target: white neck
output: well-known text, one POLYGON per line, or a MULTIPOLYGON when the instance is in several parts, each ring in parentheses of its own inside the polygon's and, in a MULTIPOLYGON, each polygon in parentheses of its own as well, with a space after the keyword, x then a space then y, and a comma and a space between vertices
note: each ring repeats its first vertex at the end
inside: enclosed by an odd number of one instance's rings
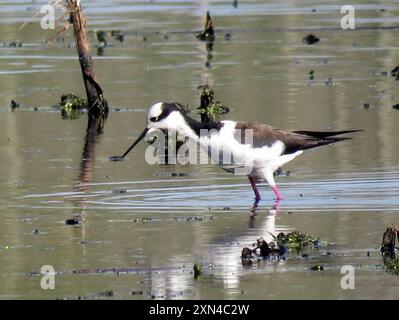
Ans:
POLYGON ((182 114, 178 112, 174 112, 167 118, 168 124, 168 128, 176 131, 181 135, 187 137, 194 140, 194 141, 198 141, 198 137, 196 134, 190 127, 185 120, 182 114))

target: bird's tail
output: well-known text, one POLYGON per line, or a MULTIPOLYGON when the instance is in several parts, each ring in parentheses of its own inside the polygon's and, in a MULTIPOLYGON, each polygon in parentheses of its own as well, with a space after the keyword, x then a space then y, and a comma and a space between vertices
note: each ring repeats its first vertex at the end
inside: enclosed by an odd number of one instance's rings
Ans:
POLYGON ((313 131, 304 131, 301 130, 297 131, 292 131, 295 133, 312 137, 322 139, 328 138, 329 139, 337 139, 336 142, 338 141, 352 139, 350 138, 330 138, 328 137, 333 137, 339 135, 356 132, 362 131, 364 130, 354 130, 334 131, 329 132, 313 131))
POLYGON ((304 139, 303 147, 302 150, 307 150, 315 148, 326 145, 332 144, 340 141, 351 140, 351 137, 334 137, 337 135, 341 135, 347 133, 362 131, 364 130, 347 130, 343 131, 328 132, 308 131, 293 131, 297 134, 300 134, 304 139))

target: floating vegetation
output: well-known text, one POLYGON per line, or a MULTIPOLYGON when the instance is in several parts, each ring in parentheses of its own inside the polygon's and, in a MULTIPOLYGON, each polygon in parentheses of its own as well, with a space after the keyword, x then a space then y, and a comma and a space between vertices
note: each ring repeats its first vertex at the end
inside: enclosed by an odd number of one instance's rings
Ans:
POLYGON ((65 94, 61 96, 61 98, 59 106, 64 109, 83 109, 87 107, 87 103, 86 100, 74 94, 70 93, 69 94, 65 94))
POLYGON ((193 216, 195 217, 178 217, 174 218, 174 221, 179 222, 197 222, 208 221, 212 221, 214 218, 214 216, 203 216, 199 217, 193 216))
POLYGON ((309 45, 312 45, 319 42, 321 40, 318 37, 312 34, 311 34, 307 35, 307 36, 303 38, 303 42, 309 45))
POLYGON ((399 81, 399 65, 397 66, 393 69, 392 69, 390 73, 391 73, 391 76, 395 77, 397 81, 398 79, 399 81))
POLYGON ((273 242, 267 243, 262 236, 258 238, 254 249, 251 249, 247 247, 243 248, 241 254, 241 258, 243 262, 243 264, 248 266, 249 264, 243 261, 245 260, 252 259, 253 255, 257 257, 261 257, 266 258, 270 256, 271 255, 276 255, 281 256, 285 254, 287 250, 281 243, 277 243, 273 242))
POLYGON ((201 33, 197 35, 197 39, 203 41, 208 41, 213 42, 215 39, 215 35, 214 31, 213 24, 209 11, 208 11, 206 16, 206 20, 204 29, 201 33))
POLYGON ((12 99, 10 103, 11 109, 13 112, 15 109, 20 107, 20 103, 17 102, 13 100, 12 99))
POLYGON ((99 31, 96 32, 96 37, 99 43, 99 46, 102 47, 106 47, 108 43, 107 42, 107 38, 106 40, 107 33, 104 31, 99 30, 99 31))
POLYGON ((65 224, 68 225, 75 225, 79 224, 83 221, 84 217, 85 216, 79 215, 75 215, 77 216, 73 216, 73 217, 66 220, 65 219, 65 224))
POLYGON ((87 108, 87 104, 86 100, 72 93, 61 95, 60 102, 52 107, 57 108, 61 110, 61 114, 63 119, 77 119, 79 116, 83 111, 83 110, 87 108))
POLYGON ((209 122, 218 121, 221 115, 229 112, 230 110, 229 108, 222 105, 219 101, 215 101, 213 88, 206 84, 198 87, 197 89, 202 89, 200 100, 200 107, 198 107, 199 112, 201 116, 201 122, 205 123, 209 122))
POLYGON ((302 233, 298 231, 292 231, 294 232, 286 233, 279 233, 275 239, 277 242, 282 244, 291 248, 302 248, 308 246, 319 246, 321 243, 320 239, 314 236, 307 234, 302 233))
POLYGON ((120 194, 127 193, 127 190, 125 189, 116 189, 111 191, 113 192, 111 193, 116 194, 120 194))
POLYGON ((321 265, 317 265, 313 266, 309 269, 312 271, 323 271, 324 269, 325 268, 321 265))
POLYGON ((192 175, 188 173, 178 172, 167 172, 165 173, 160 173, 154 174, 154 176, 167 177, 184 177, 192 175))
POLYGON ((120 30, 114 30, 108 31, 102 30, 99 30, 95 31, 91 31, 87 32, 90 34, 94 34, 98 42, 97 50, 97 54, 101 56, 104 52, 104 49, 109 46, 108 41, 108 37, 111 37, 120 42, 124 42, 124 33, 120 30))
MULTIPOLYGON (((399 258, 393 257, 389 258, 391 259, 384 259, 384 269, 389 272, 393 272, 394 274, 399 275, 399 258)), ((385 257, 387 257, 386 255, 385 257)))
POLYGON ((124 35, 121 30, 112 30, 111 32, 111 36, 113 37, 120 42, 123 42, 124 40, 124 35))
POLYGON ((97 54, 100 56, 102 56, 104 52, 104 50, 108 45, 106 37, 107 35, 105 31, 101 31, 101 30, 96 32, 96 36, 99 43, 97 49, 97 54))
POLYGON ((363 106, 363 108, 367 110, 368 109, 370 108, 370 104, 368 103, 364 103, 363 106))
MULTIPOLYGON (((276 236, 271 234, 274 239, 275 240, 268 243, 261 237, 257 239, 256 243, 253 244, 254 249, 244 247, 241 252, 242 267, 252 267, 253 263, 253 257, 258 259, 261 257, 265 259, 273 258, 278 260, 287 258, 284 256, 289 249, 301 249, 305 247, 318 247, 321 242, 319 239, 313 236, 296 231, 288 233, 280 233, 276 236)), ((310 270, 319 271, 324 269, 322 266, 314 266, 310 270)), ((305 253, 301 255, 304 258, 309 258, 309 255, 305 253)))
POLYGON ((336 84, 337 83, 333 82, 332 78, 330 77, 325 81, 325 85, 330 86, 332 86, 336 84))
POLYGON ((75 225, 79 224, 79 220, 76 218, 72 218, 65 220, 65 224, 68 225, 75 225))
POLYGON ((202 274, 202 270, 201 266, 197 263, 195 263, 193 267, 194 274, 194 278, 195 280, 202 274))
POLYGON ((314 70, 311 70, 309 73, 309 80, 314 80, 314 70))
POLYGON ((138 218, 133 221, 136 223, 149 223, 154 221, 154 219, 152 218, 138 218))
POLYGON ((108 290, 109 289, 99 292, 99 296, 112 297, 114 296, 114 294, 113 290, 108 290))
POLYGON ((392 108, 392 109, 397 110, 399 110, 399 104, 395 104, 397 105, 393 105, 392 108))
POLYGON ((3 47, 10 48, 22 47, 22 42, 16 41, 18 42, 12 41, 14 42, 5 42, 3 43, 3 47))

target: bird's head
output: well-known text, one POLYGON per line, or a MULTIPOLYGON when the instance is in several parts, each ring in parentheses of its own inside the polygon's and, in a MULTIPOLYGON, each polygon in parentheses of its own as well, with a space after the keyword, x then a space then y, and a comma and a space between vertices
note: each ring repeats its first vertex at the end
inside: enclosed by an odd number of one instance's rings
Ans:
POLYGON ((183 121, 184 123, 184 118, 182 115, 185 111, 181 105, 177 103, 170 103, 160 102, 155 104, 149 109, 147 119, 147 128, 149 132, 153 131, 157 129, 176 130, 180 127, 183 121))
POLYGON ((115 161, 121 161, 146 135, 147 133, 155 131, 159 129, 172 130, 178 130, 185 124, 185 120, 183 114, 187 113, 184 108, 184 107, 177 103, 170 103, 160 102, 155 104, 149 109, 147 117, 147 124, 144 130, 134 142, 122 156, 114 156, 110 157, 110 160, 115 161))

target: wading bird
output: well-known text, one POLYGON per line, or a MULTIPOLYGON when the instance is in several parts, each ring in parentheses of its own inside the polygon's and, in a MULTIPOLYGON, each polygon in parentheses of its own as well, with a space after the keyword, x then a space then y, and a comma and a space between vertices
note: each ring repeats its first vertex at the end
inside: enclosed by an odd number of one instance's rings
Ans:
POLYGON ((255 200, 259 201, 261 197, 256 185, 256 181, 263 180, 270 185, 278 201, 283 198, 279 189, 274 180, 274 172, 283 165, 300 155, 306 150, 350 139, 345 137, 335 137, 335 136, 362 130, 350 130, 329 132, 309 131, 296 131, 288 132, 268 125, 251 122, 242 122, 225 120, 220 122, 202 123, 195 120, 188 116, 181 105, 177 103, 164 103, 160 102, 152 106, 148 111, 147 126, 137 139, 122 156, 114 156, 109 159, 113 161, 121 161, 149 132, 159 129, 174 131, 197 142, 206 151, 211 155, 216 155, 215 159, 226 171, 241 174, 247 175, 255 196, 255 200), (225 157, 226 153, 232 157, 225 157))

